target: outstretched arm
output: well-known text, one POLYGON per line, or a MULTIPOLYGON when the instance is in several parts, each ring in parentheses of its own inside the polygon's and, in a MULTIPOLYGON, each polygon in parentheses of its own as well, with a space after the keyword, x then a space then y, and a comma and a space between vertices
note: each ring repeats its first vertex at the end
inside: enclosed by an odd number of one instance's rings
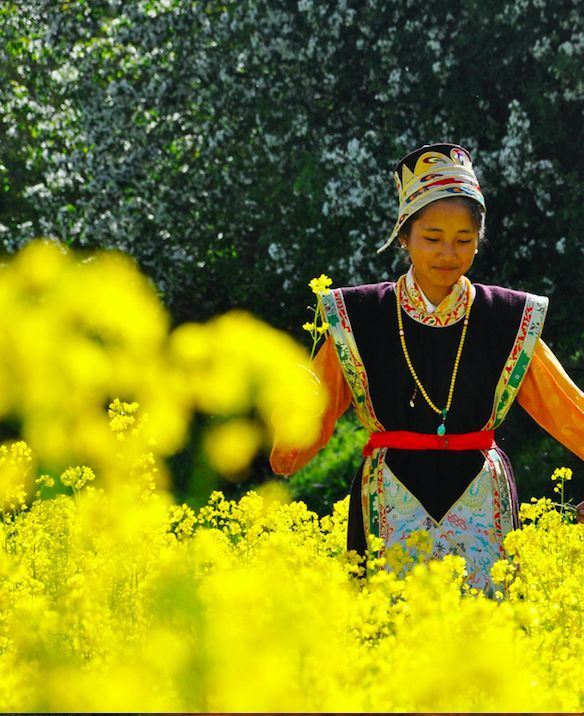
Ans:
POLYGON ((300 448, 285 447, 280 444, 276 434, 270 458, 270 463, 273 471, 277 474, 290 475, 306 465, 319 450, 327 444, 333 432, 337 419, 345 412, 351 401, 351 393, 343 375, 332 339, 329 335, 312 363, 311 368, 325 386, 328 393, 328 403, 327 408, 322 418, 320 434, 317 440, 311 445, 300 448))
POLYGON ((584 394, 569 377, 549 347, 539 338, 534 355, 517 397, 520 404, 541 427, 566 447, 584 460, 584 394))

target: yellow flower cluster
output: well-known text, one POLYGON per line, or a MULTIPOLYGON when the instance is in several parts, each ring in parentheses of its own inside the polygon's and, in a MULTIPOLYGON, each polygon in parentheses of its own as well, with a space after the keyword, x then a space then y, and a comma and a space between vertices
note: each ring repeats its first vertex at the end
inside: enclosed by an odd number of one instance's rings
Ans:
MULTIPOLYGON (((574 710, 581 711, 584 705, 584 695, 577 685, 583 677, 584 651, 583 633, 584 611, 584 524, 574 524, 572 515, 566 516, 563 503, 556 507, 547 497, 522 505, 520 512, 523 528, 507 535, 505 544, 509 559, 495 563, 491 576, 503 586, 500 595, 517 614, 523 614, 525 638, 531 641, 536 638, 545 657, 535 662, 534 677, 541 683, 553 677, 556 691, 571 695, 574 710)), ((554 480, 571 475, 568 468, 560 468, 551 476, 554 480)))
POLYGON ((558 480, 562 481, 566 480, 567 481, 571 480, 573 473, 571 469, 565 467, 561 467, 555 469, 551 477, 552 481, 558 480))
POLYGON ((331 278, 324 274, 321 274, 318 278, 314 278, 309 282, 309 286, 314 294, 328 294, 330 290, 330 286, 332 285, 332 278, 331 278))
POLYGON ((31 486, 34 468, 32 452, 23 440, 0 445, 0 511, 6 520, 7 514, 19 510, 26 509, 26 498, 31 486))
POLYGON ((0 313, 0 419, 8 418, 22 424, 22 436, 43 464, 62 467, 72 458, 74 462, 88 462, 106 468, 107 457, 116 452, 105 406, 115 397, 136 396, 147 411, 163 453, 175 449, 182 437, 171 401, 158 400, 167 383, 158 359, 167 335, 169 321, 151 287, 129 259, 116 253, 77 257, 54 242, 36 242, 29 245, 0 267, 0 301, 3 309, 0 313))
POLYGON ((319 295, 327 295, 330 291, 329 287, 332 285, 332 279, 324 274, 317 278, 313 278, 308 284, 312 291, 317 297, 316 303, 313 307, 309 307, 313 314, 313 320, 309 322, 304 322, 302 328, 311 334, 313 342, 310 355, 310 362, 315 354, 317 345, 320 339, 329 328, 328 322, 324 320, 318 298, 319 295))
POLYGON ((44 467, 61 470, 72 464, 89 464, 101 478, 114 477, 122 464, 130 469, 146 454, 163 457, 176 451, 185 440, 192 415, 197 411, 237 418, 236 423, 223 425, 207 442, 215 469, 230 474, 243 470, 261 445, 271 443, 273 426, 291 444, 314 439, 325 397, 303 367, 307 354, 288 337, 245 313, 234 311, 205 324, 185 324, 170 332, 170 321, 151 285, 128 257, 114 252, 77 256, 54 241, 33 242, 0 266, 0 419, 19 426, 21 435, 44 467))
POLYGON ((34 501, 4 533, 0 555, 0 704, 2 711, 129 712, 437 712, 581 711, 584 697, 584 587, 582 582, 584 526, 567 524, 554 510, 543 511, 538 522, 508 536, 506 545, 514 561, 498 563, 492 574, 505 580, 507 598, 491 599, 464 586, 465 564, 459 556, 429 561, 426 533, 412 535, 407 546, 417 548, 420 559, 405 570, 398 548, 384 560, 369 560, 367 580, 356 554, 344 549, 348 500, 337 503, 332 514, 320 519, 302 503, 286 502, 283 486, 276 484, 232 502, 216 491, 202 510, 174 504, 158 492, 144 496, 118 485, 105 492, 87 485, 73 495, 34 501))
POLYGON ((329 327, 328 321, 318 325, 313 322, 305 322, 302 326, 303 329, 311 333, 315 331, 320 335, 324 334, 329 327))
POLYGON ((61 476, 60 481, 64 486, 71 487, 75 492, 86 486, 88 482, 92 481, 96 478, 92 469, 86 466, 82 466, 80 467, 72 467, 65 470, 61 476))

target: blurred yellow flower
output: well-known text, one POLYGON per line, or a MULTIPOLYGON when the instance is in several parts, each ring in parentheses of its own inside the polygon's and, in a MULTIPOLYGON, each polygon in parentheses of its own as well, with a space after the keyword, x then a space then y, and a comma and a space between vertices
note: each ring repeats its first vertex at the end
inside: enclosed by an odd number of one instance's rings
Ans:
POLYGON ((24 441, 15 441, 0 445, 0 512, 12 511, 25 508, 27 498, 32 484, 34 469, 33 453, 24 441))
MULTIPOLYGON (((9 414, 22 424, 22 435, 43 464, 61 471, 71 464, 89 464, 101 478, 108 480, 123 471, 128 475, 145 455, 164 456, 177 452, 186 439, 190 418, 195 411, 218 415, 244 415, 256 409, 255 449, 271 441, 272 419, 278 415, 278 429, 292 438, 313 434, 324 399, 295 367, 306 362, 306 353, 287 336, 242 311, 234 311, 202 324, 185 324, 169 333, 170 321, 149 281, 140 273, 132 259, 112 251, 88 255, 75 254, 55 241, 32 242, 0 267, 0 298, 4 310, 0 314, 0 420, 9 414)), ((251 459, 249 451, 239 449, 235 464, 246 454, 251 459)), ((158 479, 164 473, 158 465, 158 479)))
POLYGON ((257 494, 261 497, 265 511, 267 512, 271 506, 280 504, 285 505, 291 503, 292 501, 290 490, 288 486, 279 481, 272 480, 260 486, 257 490, 257 494))
POLYGON ((123 438, 125 433, 130 427, 135 426, 137 421, 136 416, 139 406, 137 402, 128 403, 115 398, 113 402, 108 407, 108 414, 110 421, 110 427, 113 432, 118 434, 118 438, 123 438))
POLYGON ((257 425, 249 420, 243 419, 233 419, 217 427, 211 428, 205 436, 205 446, 207 455, 211 464, 220 474, 231 478, 237 475, 248 466, 261 444, 262 438, 261 432, 257 425))

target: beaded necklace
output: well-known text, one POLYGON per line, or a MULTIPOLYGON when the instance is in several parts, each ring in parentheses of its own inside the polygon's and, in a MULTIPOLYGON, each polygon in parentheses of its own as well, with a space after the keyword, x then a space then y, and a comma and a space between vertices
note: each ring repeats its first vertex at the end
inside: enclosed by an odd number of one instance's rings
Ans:
POLYGON ((466 291, 466 308, 462 331, 455 359, 445 408, 441 409, 437 407, 428 395, 419 378, 414 368, 406 346, 402 315, 401 300, 403 281, 403 276, 398 279, 396 290, 397 317, 400 340, 405 360, 409 370, 414 380, 416 387, 420 392, 431 409, 442 417, 442 421, 437 430, 437 434, 442 437, 446 432, 445 422, 452 403, 455 384, 462 351, 468 327, 471 304, 471 297, 470 282, 466 277, 462 277, 465 283, 466 291))

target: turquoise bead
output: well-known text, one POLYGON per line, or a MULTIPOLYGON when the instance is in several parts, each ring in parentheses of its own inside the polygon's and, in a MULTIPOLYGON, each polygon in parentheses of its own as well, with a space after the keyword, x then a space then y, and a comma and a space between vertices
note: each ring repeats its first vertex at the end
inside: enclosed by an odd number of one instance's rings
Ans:
POLYGON ((440 424, 437 430, 437 434, 440 436, 441 436, 445 435, 446 431, 446 428, 444 424, 440 424))

